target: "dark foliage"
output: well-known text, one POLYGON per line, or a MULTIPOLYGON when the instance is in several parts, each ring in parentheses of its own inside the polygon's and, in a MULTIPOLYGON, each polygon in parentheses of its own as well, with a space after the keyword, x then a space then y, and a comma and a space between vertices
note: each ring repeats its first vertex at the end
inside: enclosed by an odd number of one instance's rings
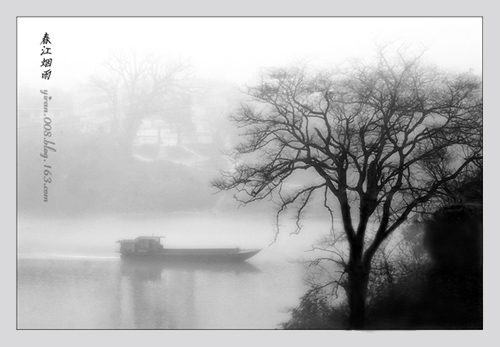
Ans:
POLYGON ((482 253, 483 236, 482 217, 482 206, 475 204, 470 205, 452 206, 437 211, 427 225, 425 244, 433 261, 433 267, 429 273, 426 290, 426 301, 423 306, 424 311, 427 307, 428 323, 435 326, 452 329, 482 329, 482 279, 483 258, 482 253))
POLYGON ((425 245, 434 261, 437 268, 449 271, 464 271, 469 270, 476 271, 482 269, 482 211, 480 207, 459 205, 444 208, 436 212, 431 220, 428 222, 425 240, 425 245))
POLYGON ((308 329, 319 330, 331 329, 344 330, 348 328, 349 324, 349 311, 346 305, 342 305, 337 307, 331 306, 328 302, 328 298, 323 292, 313 292, 308 293, 301 298, 300 306, 291 310, 292 318, 279 326, 284 329, 304 330, 308 329))
MULTIPOLYGON (((369 285, 369 299, 367 304, 366 329, 404 330, 423 329, 483 329, 482 242, 482 177, 480 173, 476 176, 464 182, 453 191, 464 197, 462 204, 444 207, 437 210, 425 224, 423 242, 431 261, 422 261, 421 242, 413 238, 409 239, 401 253, 407 255, 389 261, 383 254, 375 259, 369 285)), ((348 308, 343 306, 332 307, 321 293, 316 296, 304 296, 299 307, 292 311, 292 319, 281 326, 286 329, 344 329, 347 325, 348 308)), ((415 236, 417 227, 408 228, 409 236, 415 236)))

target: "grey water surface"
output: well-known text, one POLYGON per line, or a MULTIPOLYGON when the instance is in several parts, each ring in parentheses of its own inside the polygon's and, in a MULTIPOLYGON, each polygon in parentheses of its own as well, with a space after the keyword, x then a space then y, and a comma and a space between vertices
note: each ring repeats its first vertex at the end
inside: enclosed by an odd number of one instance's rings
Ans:
POLYGON ((290 317, 289 309, 297 305, 300 297, 308 289, 303 280, 307 270, 302 264, 292 261, 304 254, 314 240, 313 233, 291 236, 283 233, 275 243, 272 222, 265 218, 232 218, 194 214, 152 218, 90 218, 51 220, 36 218, 22 218, 19 223, 18 240, 18 329, 274 329, 290 317), (262 248, 261 252, 245 262, 222 263, 144 262, 127 262, 119 257, 117 239, 153 234, 165 236, 162 244, 174 247, 212 247, 237 246, 243 248, 262 248))

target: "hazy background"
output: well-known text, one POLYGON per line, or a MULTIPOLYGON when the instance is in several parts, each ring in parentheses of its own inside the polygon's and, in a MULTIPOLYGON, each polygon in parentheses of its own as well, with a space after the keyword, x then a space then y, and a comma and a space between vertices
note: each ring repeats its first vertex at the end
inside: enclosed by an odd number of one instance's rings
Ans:
POLYGON ((261 69, 303 63, 318 69, 347 64, 353 59, 370 60, 378 46, 403 47, 410 52, 426 51, 423 59, 446 70, 482 73, 481 18, 18 18, 18 205, 20 213, 58 213, 70 214, 119 212, 124 213, 162 213, 174 211, 226 211, 231 202, 230 194, 215 194, 207 182, 232 164, 221 154, 239 141, 234 125, 227 122, 227 117, 246 96, 240 91, 256 80, 261 69), (158 135, 158 121, 144 115, 133 145, 133 160, 123 160, 116 145, 116 130, 111 126, 110 107, 105 95, 90 82, 91 77, 106 80, 109 71, 102 64, 113 54, 124 55, 137 54, 138 59, 153 53, 165 62, 174 63, 180 59, 189 66, 190 92, 182 92, 187 98, 166 103, 165 109, 178 118, 158 135), (40 154, 43 148, 43 97, 39 89, 48 89, 51 96, 50 108, 56 152, 50 154, 52 181, 49 186, 49 203, 43 203, 43 166, 40 154), (51 80, 41 80, 41 40, 46 31, 50 36, 53 62, 51 80), (181 137, 190 139, 181 141, 175 124, 188 128, 181 137))

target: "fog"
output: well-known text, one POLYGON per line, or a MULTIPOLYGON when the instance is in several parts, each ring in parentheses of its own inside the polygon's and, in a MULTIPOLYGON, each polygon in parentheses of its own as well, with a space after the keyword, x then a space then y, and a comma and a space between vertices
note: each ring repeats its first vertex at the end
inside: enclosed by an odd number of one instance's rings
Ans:
MULTIPOLYGON (((20 18, 18 28, 18 180, 19 210, 44 214, 125 213, 160 213, 186 211, 226 211, 234 206, 229 194, 217 194, 208 184, 220 171, 233 165, 224 154, 239 142, 237 129, 227 118, 246 97, 241 91, 257 79, 262 68, 286 66, 296 63, 322 68, 346 64, 353 59, 369 60, 374 56, 376 47, 388 44, 415 52, 426 50, 425 59, 441 68, 481 74, 481 20, 472 18, 151 18, 20 18), (139 103, 154 85, 144 76, 133 95, 126 91, 126 82, 111 83, 120 77, 120 63, 134 61, 141 64, 151 57, 167 73, 182 64, 184 71, 171 76, 170 86, 164 88, 165 98, 152 101, 157 104, 150 108, 139 103), (50 79, 41 79, 41 73, 49 68, 41 66, 41 43, 45 33, 49 34, 52 62, 50 79), (137 117, 139 124, 127 128, 127 107, 135 107, 144 114, 137 117), (44 165, 51 166, 47 198, 50 202, 44 202, 44 165), (48 90, 49 124, 43 123, 44 97, 42 90, 48 90), (123 145, 122 132, 128 132, 128 149, 123 145), (51 129, 51 138, 44 135, 44 126, 51 129), (110 96, 113 85, 118 89, 110 96)), ((146 74, 148 66, 134 72, 146 74)))
MULTIPOLYGON (((304 280, 309 269, 294 261, 315 256, 308 250, 331 230, 329 216, 316 200, 306 212, 303 231, 295 236, 292 216, 284 217, 277 235, 275 216, 278 207, 270 200, 242 207, 233 197, 234 192, 219 192, 209 183, 236 164, 226 153, 241 141, 240 132, 228 118, 247 97, 242 91, 257 80, 262 69, 301 63, 315 70, 344 65, 355 59, 369 61, 381 44, 404 48, 411 52, 426 50, 425 60, 445 70, 482 72, 481 18, 18 18, 18 68, 17 166, 19 289, 19 328, 133 329, 203 329, 246 328, 273 329, 289 317, 289 311, 306 291, 304 280), (161 243, 167 248, 219 248, 262 249, 257 255, 240 265, 163 265, 130 267, 121 262, 117 241, 141 236, 164 236, 161 243), (48 56, 41 47, 50 48, 51 66, 40 66, 48 56), (51 39, 42 45, 45 33, 51 39), (50 68, 50 79, 42 76, 50 68)), ((299 186, 309 180, 307 171, 291 182, 299 186)), ((335 228, 340 228, 340 215, 335 211, 335 228)))

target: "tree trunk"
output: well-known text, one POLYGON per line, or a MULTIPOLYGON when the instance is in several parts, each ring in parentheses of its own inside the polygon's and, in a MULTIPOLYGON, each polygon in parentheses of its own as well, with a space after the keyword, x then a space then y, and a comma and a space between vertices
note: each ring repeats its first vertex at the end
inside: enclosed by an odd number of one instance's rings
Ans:
POLYGON ((365 310, 367 289, 369 276, 369 269, 367 269, 361 265, 356 266, 352 266, 348 275, 348 300, 350 312, 350 329, 359 330, 365 328, 365 318, 366 314, 365 310))

